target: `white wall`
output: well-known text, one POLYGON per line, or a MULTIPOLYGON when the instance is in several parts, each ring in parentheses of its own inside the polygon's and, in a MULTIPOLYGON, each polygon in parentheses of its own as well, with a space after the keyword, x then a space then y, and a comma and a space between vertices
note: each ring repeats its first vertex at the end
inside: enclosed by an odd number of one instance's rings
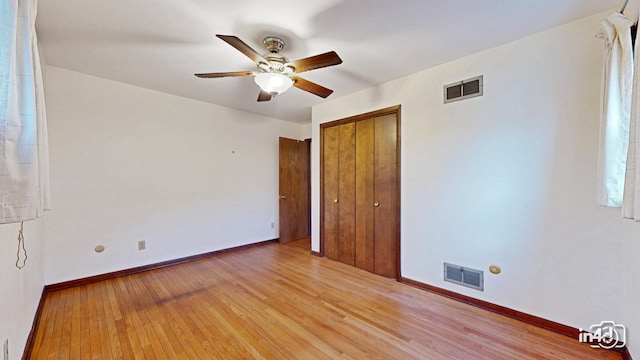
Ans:
POLYGON ((631 338, 628 347, 634 359, 640 359, 640 277, 637 275, 640 274, 640 225, 633 222, 625 222, 625 262, 624 277, 626 281, 625 294, 624 296, 626 315, 624 320, 628 330, 627 335, 631 338))
MULTIPOLYGON (((16 359, 21 358, 34 318, 35 313, 42 293, 44 282, 44 264, 43 253, 44 241, 42 220, 26 221, 24 227, 25 246, 28 256, 25 266, 22 270, 18 270, 15 265, 16 261, 17 241, 20 224, 10 224, 0 225, 0 269, 0 349, 5 338, 9 340, 9 359, 16 359)), ((21 265, 24 258, 21 251, 21 265)))
POLYGON ((52 193, 54 209, 45 220, 46 283, 50 284, 275 238, 278 234, 278 136, 302 138, 307 127, 90 76, 48 66, 45 79, 49 125, 52 193), (137 251, 138 240, 146 240, 147 250, 137 251), (104 253, 94 252, 95 245, 105 245, 104 253))
MULTIPOLYGON (((598 137, 599 93, 603 42, 595 37, 601 21, 609 13, 603 13, 541 33, 317 106, 313 108, 312 207, 312 248, 317 251, 319 244, 319 124, 326 122, 398 104, 402 104, 401 187, 401 268, 402 276, 572 326, 585 328, 603 320, 630 321, 622 300, 625 279, 623 223, 619 209, 598 207, 595 200, 598 137), (444 261, 485 270, 485 291, 481 292, 442 281, 444 261), (484 96, 443 105, 442 85, 473 77, 484 74, 484 96), (502 266, 502 275, 492 275, 487 271, 490 264, 502 266)), ((639 348, 640 338, 637 334, 630 342, 639 348)), ((638 321, 630 333, 640 334, 638 321)), ((637 308, 637 296, 629 299, 637 308)))

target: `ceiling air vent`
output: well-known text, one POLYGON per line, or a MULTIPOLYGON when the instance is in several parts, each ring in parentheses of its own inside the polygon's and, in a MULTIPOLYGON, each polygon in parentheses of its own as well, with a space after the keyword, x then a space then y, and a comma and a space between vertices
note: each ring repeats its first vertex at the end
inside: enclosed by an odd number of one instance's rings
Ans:
POLYGON ((484 95, 483 94, 483 75, 465 80, 450 84, 444 86, 444 103, 446 103, 484 95))
POLYGON ((450 282, 482 291, 483 291, 483 273, 481 270, 477 270, 463 267, 458 265, 448 264, 450 263, 444 263, 444 280, 450 282))

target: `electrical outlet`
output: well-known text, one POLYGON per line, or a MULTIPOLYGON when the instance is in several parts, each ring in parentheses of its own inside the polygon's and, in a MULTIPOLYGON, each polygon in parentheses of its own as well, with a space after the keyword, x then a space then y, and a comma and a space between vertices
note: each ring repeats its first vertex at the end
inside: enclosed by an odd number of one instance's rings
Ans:
POLYGON ((3 347, 3 354, 4 360, 9 360, 9 347, 8 338, 4 340, 3 347))
POLYGON ((146 242, 145 240, 141 240, 139 241, 138 242, 138 250, 145 250, 146 248, 146 242))
POLYGON ((271 229, 274 229, 274 222, 271 222, 271 229))

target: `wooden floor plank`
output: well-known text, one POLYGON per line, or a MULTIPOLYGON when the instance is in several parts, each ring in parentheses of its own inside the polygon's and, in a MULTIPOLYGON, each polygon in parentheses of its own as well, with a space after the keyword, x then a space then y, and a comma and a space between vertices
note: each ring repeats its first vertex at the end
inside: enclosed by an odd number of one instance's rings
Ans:
MULTIPOLYGON (((121 313, 122 319, 117 322, 119 340, 124 350, 125 358, 145 358, 140 339, 141 336, 145 336, 144 332, 140 331, 136 331, 136 324, 140 324, 137 320, 138 313, 134 312, 121 313)), ((126 282, 123 278, 118 278, 114 283, 114 292, 119 296, 116 296, 116 301, 120 309, 125 308, 132 303, 129 292, 127 291, 126 282)), ((140 330, 143 327, 139 326, 140 330)))
MULTIPOLYGON (((87 325, 89 333, 89 343, 91 359, 101 359, 102 355, 100 337, 100 329, 98 323, 98 310, 96 289, 98 288, 98 284, 90 284, 84 289, 87 296, 87 316, 88 318, 87 325)), ((81 339, 83 342, 85 339, 81 339)))
POLYGON ((91 359, 91 342, 89 321, 90 317, 89 310, 90 312, 89 302, 88 291, 84 291, 80 288, 76 288, 73 292, 78 292, 80 297, 79 310, 79 323, 74 325, 80 328, 80 335, 79 357, 77 358, 84 359, 91 359))
POLYGON ((51 316, 54 317, 53 323, 53 327, 51 335, 48 339, 49 342, 48 347, 48 353, 46 353, 46 359, 56 359, 61 352, 61 338, 64 327, 65 315, 66 314, 65 307, 69 292, 64 292, 66 293, 57 294, 59 298, 51 312, 51 316))
POLYGON ((284 245, 272 244, 223 254, 195 261, 46 294, 31 359, 390 359, 488 359, 622 359, 619 353, 592 348, 571 338, 384 278, 344 264, 310 255, 308 239, 284 245))
POLYGON ((84 342, 89 339, 83 337, 83 329, 87 328, 83 326, 84 320, 82 317, 83 310, 85 307, 82 301, 82 290, 78 288, 74 288, 72 291, 72 304, 71 327, 71 339, 77 338, 81 341, 70 343, 69 358, 78 359, 82 359, 81 350, 84 342))
POLYGON ((36 334, 36 338, 34 350, 39 353, 46 354, 54 351, 49 349, 51 345, 53 336, 53 332, 56 328, 55 319, 55 309, 57 308, 58 302, 62 297, 60 294, 47 294, 44 300, 49 306, 43 308, 41 316, 41 320, 39 326, 45 331, 40 331, 36 334))
POLYGON ((105 297, 103 289, 106 285, 106 282, 99 282, 94 289, 94 295, 96 298, 97 322, 98 326, 98 333, 97 335, 100 339, 100 349, 101 359, 112 359, 116 358, 113 350, 116 344, 111 344, 109 324, 111 324, 107 310, 111 306, 106 306, 108 301, 108 297, 105 297))

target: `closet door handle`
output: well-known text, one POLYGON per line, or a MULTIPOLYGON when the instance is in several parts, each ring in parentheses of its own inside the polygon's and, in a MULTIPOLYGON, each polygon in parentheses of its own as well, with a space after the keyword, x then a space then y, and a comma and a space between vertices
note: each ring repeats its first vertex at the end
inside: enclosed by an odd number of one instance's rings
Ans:
POLYGON ((378 202, 374 202, 373 206, 374 204, 374 207, 379 207, 379 203, 378 202))
POLYGON ((286 196, 282 195, 280 195, 280 199, 282 200, 286 200, 286 196))
POLYGON ((334 203, 338 203, 340 201, 337 199, 338 198, 334 199, 334 203))

